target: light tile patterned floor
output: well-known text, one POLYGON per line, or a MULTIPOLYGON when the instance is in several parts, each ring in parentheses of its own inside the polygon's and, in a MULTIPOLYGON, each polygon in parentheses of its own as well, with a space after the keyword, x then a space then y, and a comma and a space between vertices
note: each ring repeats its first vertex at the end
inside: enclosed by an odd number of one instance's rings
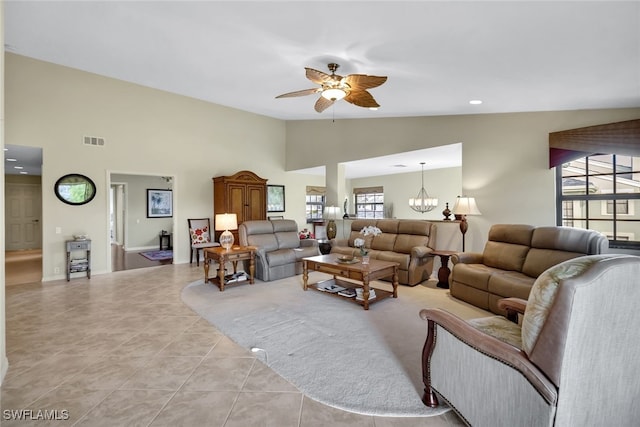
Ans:
POLYGON ((323 405, 305 397, 297 389, 256 359, 252 353, 238 346, 181 303, 180 292, 185 285, 202 277, 202 270, 194 265, 182 264, 119 272, 71 280, 10 286, 6 288, 7 349, 10 366, 2 386, 0 404, 3 427, 16 426, 223 426, 227 427, 266 426, 323 426, 412 427, 461 426, 463 422, 451 412, 439 417, 423 418, 390 418, 366 416, 347 412, 323 405), (59 421, 27 420, 12 420, 8 411, 31 410, 20 414, 33 418, 44 416, 43 411, 58 417, 59 421))

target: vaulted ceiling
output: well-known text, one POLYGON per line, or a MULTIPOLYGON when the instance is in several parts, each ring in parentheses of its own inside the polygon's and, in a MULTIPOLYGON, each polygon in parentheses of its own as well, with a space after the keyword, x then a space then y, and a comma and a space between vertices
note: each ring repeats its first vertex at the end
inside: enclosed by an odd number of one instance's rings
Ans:
MULTIPOLYGON (((634 1, 296 1, 260 1, 5 1, 5 50, 6 51, 283 120, 365 118, 640 107, 640 2, 634 1), (376 112, 340 101, 320 114, 313 107, 318 95, 279 99, 274 97, 284 93, 318 86, 305 78, 304 66, 326 71, 328 62, 340 63, 338 75, 357 73, 388 76, 386 83, 369 91, 382 106, 376 112), (481 100, 483 104, 471 105, 471 100, 481 100)), ((426 168, 451 160, 436 156, 452 152, 448 150, 412 154, 408 163, 402 157, 373 159, 359 166, 365 172, 403 163, 405 172, 421 170, 416 158, 430 160, 426 168)), ((355 164, 346 166, 349 177, 361 176, 355 164)), ((459 164, 459 146, 451 146, 459 164)))
POLYGON ((640 1, 585 1, 265 1, 5 1, 6 47, 7 51, 284 120, 364 118, 628 107, 640 107, 640 1), (339 101, 319 115, 313 108, 317 95, 275 100, 278 94, 317 86, 305 78, 304 66, 326 71, 328 62, 340 63, 338 74, 358 73, 388 76, 388 82, 369 91, 382 106, 377 112, 339 101), (483 100, 481 105, 469 105, 470 100, 483 100))

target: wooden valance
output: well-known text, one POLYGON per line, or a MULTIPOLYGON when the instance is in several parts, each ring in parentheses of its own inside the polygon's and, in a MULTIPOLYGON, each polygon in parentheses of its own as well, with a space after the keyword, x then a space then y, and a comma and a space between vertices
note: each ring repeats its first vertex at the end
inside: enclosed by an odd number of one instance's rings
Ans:
POLYGON ((597 154, 616 154, 632 156, 640 156, 640 119, 586 127, 550 133, 549 138, 549 169, 579 158, 597 154))
POLYGON ((383 190, 384 191, 382 186, 377 186, 373 187, 353 188, 353 194, 360 194, 379 193, 383 193, 383 190))
POLYGON ((326 187, 314 186, 307 186, 306 189, 306 195, 317 195, 322 196, 326 195, 326 187))

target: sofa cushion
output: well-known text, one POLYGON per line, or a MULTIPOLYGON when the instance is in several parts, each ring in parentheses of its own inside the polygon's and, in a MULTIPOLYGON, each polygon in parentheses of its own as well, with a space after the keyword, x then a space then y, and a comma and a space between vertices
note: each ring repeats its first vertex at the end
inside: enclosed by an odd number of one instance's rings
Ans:
POLYGON ((559 250, 531 248, 528 253, 524 264, 522 270, 523 273, 533 278, 536 278, 549 268, 564 261, 585 255, 584 253, 568 252, 559 250))
POLYGON ((283 249, 287 248, 289 249, 298 248, 300 245, 300 240, 297 231, 288 231, 284 232, 276 232, 275 234, 278 244, 278 248, 283 249))
POLYGON ((394 219, 381 219, 376 221, 375 226, 379 228, 383 233, 398 234, 400 220, 394 219))
POLYGON ((432 229, 432 223, 428 221, 422 220, 402 220, 398 225, 398 234, 410 234, 415 235, 430 236, 432 229))
POLYGON ((246 231, 247 235, 264 234, 271 234, 274 232, 273 227, 274 222, 265 220, 259 220, 257 221, 244 221, 243 225, 246 231))
POLYGON ((273 230, 272 231, 276 233, 283 232, 293 232, 297 234, 298 230, 296 221, 292 220, 282 219, 284 220, 271 221, 273 230))
POLYGON ((291 249, 278 249, 265 253, 267 259, 269 268, 280 266, 292 263, 296 261, 295 251, 291 249))
POLYGON ((536 280, 522 273, 513 271, 505 271, 503 272, 496 272, 490 276, 488 287, 488 291, 492 294, 498 295, 504 297, 513 297, 525 299, 528 299, 530 290, 536 280))
POLYGON ((488 288, 489 277, 497 270, 488 267, 483 264, 456 264, 454 278, 455 282, 461 283, 468 286, 486 291, 488 288))
POLYGON ((543 249, 553 249, 562 251, 573 252, 590 255, 603 253, 608 246, 608 242, 600 232, 586 230, 568 227, 538 227, 533 231, 531 247, 543 249))
POLYGON ((383 233, 377 236, 373 237, 371 244, 371 248, 376 250, 385 251, 392 251, 396 240, 397 234, 392 234, 383 232, 383 233))
POLYGON ((272 251, 278 249, 278 242, 274 234, 256 234, 252 235, 247 235, 247 244, 251 246, 255 246, 266 252, 272 251))
POLYGON ((488 266, 491 267, 504 270, 521 271, 527 254, 530 248, 524 245, 492 241, 490 240, 485 245, 483 256, 483 263, 488 266))
POLYGON ((531 242, 534 228, 534 226, 521 224, 497 224, 492 226, 489 232, 488 239, 489 241, 509 243, 527 246, 531 246, 531 242))
POLYGON ((410 256, 409 254, 402 254, 391 251, 382 251, 377 254, 375 259, 381 260, 382 261, 386 261, 399 263, 399 270, 409 270, 410 256))
POLYGON ((395 252, 408 254, 411 253, 411 249, 416 246, 427 246, 429 242, 429 237, 422 235, 398 234, 396 238, 393 250, 395 252))

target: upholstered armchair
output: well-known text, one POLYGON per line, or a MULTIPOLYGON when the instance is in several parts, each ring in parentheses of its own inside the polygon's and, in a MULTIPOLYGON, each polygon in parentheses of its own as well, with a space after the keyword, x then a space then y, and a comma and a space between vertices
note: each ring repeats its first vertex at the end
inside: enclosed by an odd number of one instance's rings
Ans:
POLYGON ((437 407, 440 399, 449 404, 468 424, 475 426, 637 426, 640 419, 640 355, 640 256, 606 254, 581 257, 566 261, 548 269, 534 283, 528 301, 508 299, 500 303, 509 312, 525 311, 518 323, 496 316, 465 321, 441 309, 424 309, 419 315, 427 322, 427 337, 423 352, 424 404, 437 407))

